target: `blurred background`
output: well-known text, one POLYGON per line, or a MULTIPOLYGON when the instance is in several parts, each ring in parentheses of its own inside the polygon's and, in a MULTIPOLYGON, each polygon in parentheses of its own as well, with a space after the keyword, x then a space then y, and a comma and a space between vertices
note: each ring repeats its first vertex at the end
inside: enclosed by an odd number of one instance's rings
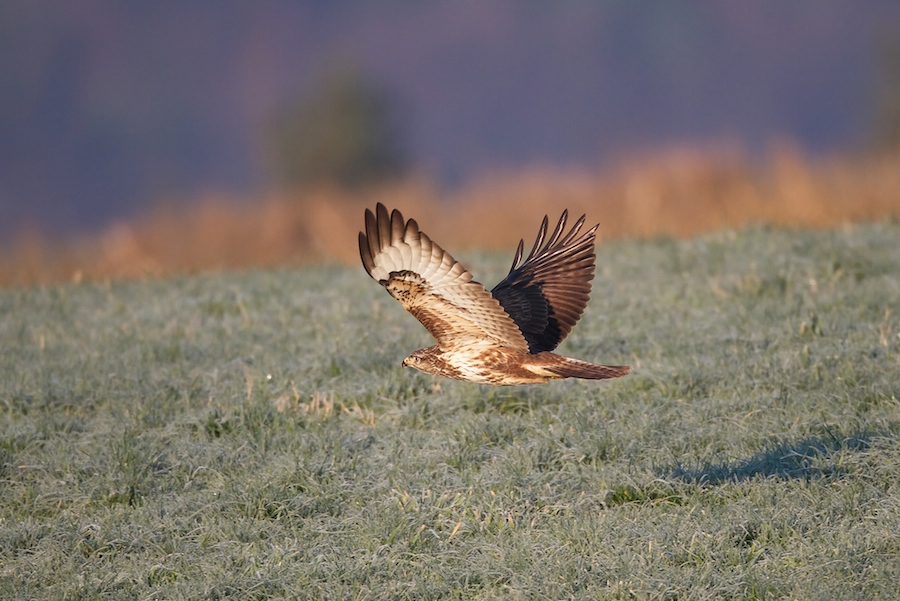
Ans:
POLYGON ((900 212, 900 1, 870 0, 863 4, 833 0, 674 3, 657 0, 543 2, 499 0, 473 2, 209 0, 128 3, 111 0, 8 0, 0 8, 0 283, 21 283, 311 261, 353 261, 362 208, 379 200, 413 213, 445 245, 504 247, 533 232, 541 215, 568 207, 600 222, 604 237, 693 234, 752 223, 823 227, 856 220, 885 219, 900 212))

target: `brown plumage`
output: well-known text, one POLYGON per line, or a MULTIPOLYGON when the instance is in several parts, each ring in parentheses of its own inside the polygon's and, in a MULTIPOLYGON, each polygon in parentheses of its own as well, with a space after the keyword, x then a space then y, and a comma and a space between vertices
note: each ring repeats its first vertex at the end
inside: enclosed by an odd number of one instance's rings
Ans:
POLYGON ((545 216, 531 251, 523 261, 524 241, 520 241, 510 272, 491 292, 487 291, 464 267, 420 230, 414 219, 405 220, 397 209, 390 213, 378 202, 374 215, 368 208, 365 213, 365 233, 359 232, 360 255, 366 271, 423 324, 436 340, 436 345, 415 351, 402 364, 434 375, 496 385, 542 383, 561 378, 606 379, 627 375, 631 367, 598 365, 552 353, 580 318, 588 302, 595 265, 594 242, 597 225, 578 236, 586 217, 579 218, 569 232, 563 236, 568 215, 564 211, 554 231, 547 237, 548 220, 545 216))

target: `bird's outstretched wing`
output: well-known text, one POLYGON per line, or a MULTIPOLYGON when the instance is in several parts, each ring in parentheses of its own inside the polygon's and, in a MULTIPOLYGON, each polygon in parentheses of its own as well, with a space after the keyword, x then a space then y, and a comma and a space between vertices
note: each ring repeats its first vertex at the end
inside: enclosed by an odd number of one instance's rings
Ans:
POLYGON ((528 344, 516 324, 497 299, 479 283, 473 280, 470 272, 420 230, 415 220, 404 221, 402 214, 396 209, 389 215, 385 207, 379 202, 374 215, 368 208, 365 214, 365 233, 359 232, 360 255, 366 271, 423 324, 436 340, 439 347, 469 342, 486 343, 522 351, 528 351, 528 344))
POLYGON ((548 218, 545 216, 532 249, 527 258, 523 261, 524 240, 520 241, 509 274, 492 290, 492 294, 512 318, 525 337, 531 353, 554 350, 568 334, 580 318, 588 302, 595 268, 594 242, 597 224, 579 237, 579 232, 585 221, 585 215, 578 219, 567 235, 563 236, 568 214, 564 211, 553 233, 547 238, 548 218))

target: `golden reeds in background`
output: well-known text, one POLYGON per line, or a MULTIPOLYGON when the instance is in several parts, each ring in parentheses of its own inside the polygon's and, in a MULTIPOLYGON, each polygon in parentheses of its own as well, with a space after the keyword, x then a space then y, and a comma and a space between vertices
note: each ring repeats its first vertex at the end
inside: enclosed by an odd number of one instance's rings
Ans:
POLYGON ((131 222, 116 224, 97 234, 57 243, 35 234, 22 234, 0 258, 0 285, 11 285, 194 272, 199 270, 323 262, 352 263, 358 261, 356 240, 364 209, 378 202, 401 209, 407 217, 415 217, 425 231, 448 249, 478 248, 511 250, 523 235, 529 244, 541 217, 548 212, 552 219, 565 207, 575 216, 586 213, 590 222, 600 222, 600 239, 663 236, 687 237, 715 230, 762 222, 778 226, 824 228, 850 222, 881 220, 900 216, 900 155, 811 161, 790 149, 781 149, 765 165, 753 166, 739 155, 676 151, 623 165, 603 173, 568 173, 534 170, 482 179, 453 194, 442 194, 423 181, 413 179, 392 186, 355 193, 322 189, 273 194, 257 199, 206 198, 183 206, 162 206, 131 222))

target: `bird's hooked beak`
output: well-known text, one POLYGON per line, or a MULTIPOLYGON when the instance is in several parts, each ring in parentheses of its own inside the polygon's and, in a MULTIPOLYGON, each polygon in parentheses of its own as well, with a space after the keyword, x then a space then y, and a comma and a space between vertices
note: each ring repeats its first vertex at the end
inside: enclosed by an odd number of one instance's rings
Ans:
POLYGON ((404 368, 408 367, 408 364, 407 359, 404 359, 401 363, 401 367, 404 368))

